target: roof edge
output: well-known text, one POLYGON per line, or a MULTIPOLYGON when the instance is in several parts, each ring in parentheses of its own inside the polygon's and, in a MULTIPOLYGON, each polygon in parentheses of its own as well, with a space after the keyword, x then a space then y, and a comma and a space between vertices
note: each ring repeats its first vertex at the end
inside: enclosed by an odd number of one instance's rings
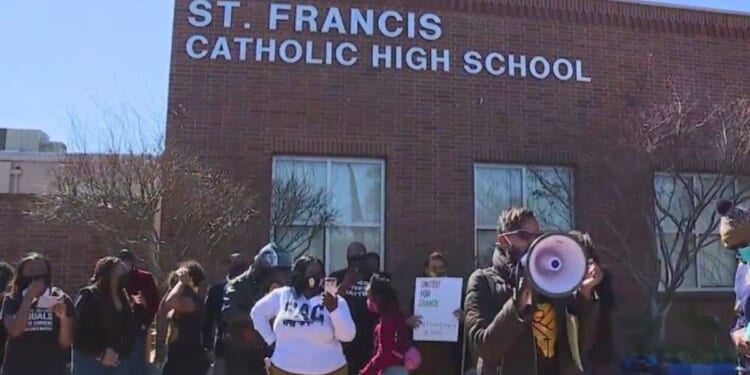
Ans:
MULTIPOLYGON (((449 11, 477 13, 488 15, 551 19, 558 21, 595 24, 659 32, 699 35, 704 35, 721 38, 750 39, 750 14, 738 12, 711 11, 703 9, 689 8, 636 0, 382 0, 378 5, 412 8, 434 11, 449 11)), ((372 5, 371 0, 350 0, 348 4, 353 5, 368 6, 372 5)))
POLYGON ((633 4, 637 5, 661 7, 681 10, 679 9, 694 11, 711 13, 732 15, 750 17, 750 11, 741 11, 707 7, 695 6, 661 2, 660 1, 640 0, 607 0, 609 1, 633 4))

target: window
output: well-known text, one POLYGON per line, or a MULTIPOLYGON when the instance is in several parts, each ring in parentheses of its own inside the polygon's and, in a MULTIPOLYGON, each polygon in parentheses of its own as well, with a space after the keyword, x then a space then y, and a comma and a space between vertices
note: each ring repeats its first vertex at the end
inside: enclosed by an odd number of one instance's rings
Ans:
POLYGON ((573 224, 572 215, 572 172, 571 168, 556 167, 497 165, 478 164, 474 167, 476 248, 476 261, 481 268, 489 265, 495 244, 499 216, 505 209, 515 206, 526 206, 534 211, 543 230, 570 230, 573 224))
MULTIPOLYGON (((682 254, 697 254, 694 262, 690 262, 679 290, 683 291, 700 290, 727 290, 733 286, 736 263, 734 253, 724 249, 719 240, 718 231, 719 218, 715 213, 715 202, 719 199, 724 198, 735 201, 742 193, 740 182, 736 178, 730 177, 719 178, 714 174, 675 174, 656 174, 654 181, 655 209, 659 237, 657 245, 659 259, 670 257, 674 266, 682 254), (681 245, 686 240, 691 242, 691 250, 683 253, 681 245)), ((667 278, 664 267, 660 267, 661 277, 661 287, 664 288, 667 278)))
MULTIPOLYGON (((302 239, 309 239, 309 247, 304 246, 302 250, 324 259, 328 273, 346 267, 346 249, 351 242, 356 241, 362 242, 370 252, 376 252, 383 256, 384 240, 384 225, 385 165, 382 160, 322 158, 291 157, 275 157, 273 163, 273 179, 286 179, 290 176, 300 176, 316 190, 327 192, 330 205, 336 213, 334 223, 321 230, 314 238, 298 233, 306 231, 304 215, 297 215, 298 219, 288 227, 276 229, 299 234, 288 237, 298 241, 302 239)), ((294 248, 296 244, 279 243, 282 246, 294 248)))

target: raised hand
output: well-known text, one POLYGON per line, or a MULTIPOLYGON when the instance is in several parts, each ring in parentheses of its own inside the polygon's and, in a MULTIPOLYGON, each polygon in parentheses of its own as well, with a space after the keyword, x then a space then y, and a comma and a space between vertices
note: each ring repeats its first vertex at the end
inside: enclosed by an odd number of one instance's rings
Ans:
POLYGON ((322 303, 328 312, 332 312, 336 310, 338 306, 338 301, 337 297, 330 294, 330 293, 324 292, 322 298, 322 303))
POLYGON ((34 280, 26 290, 26 294, 27 298, 35 299, 39 297, 44 291, 47 287, 45 281, 41 280, 42 279, 34 280))

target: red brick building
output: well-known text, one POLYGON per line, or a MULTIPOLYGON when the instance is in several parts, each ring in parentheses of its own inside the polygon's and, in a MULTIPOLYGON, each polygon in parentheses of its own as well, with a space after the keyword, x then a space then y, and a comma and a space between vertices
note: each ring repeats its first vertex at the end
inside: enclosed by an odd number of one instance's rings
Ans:
MULTIPOLYGON (((342 266, 347 242, 357 239, 383 255, 384 267, 395 275, 406 293, 426 254, 437 248, 447 252, 452 273, 466 275, 487 255, 498 213, 510 204, 527 204, 544 213, 545 227, 588 229, 601 244, 616 240, 597 219, 606 214, 624 226, 635 219, 629 212, 613 209, 612 197, 605 193, 602 169, 588 157, 593 151, 613 160, 611 168, 623 171, 621 185, 633 195, 621 207, 642 207, 653 186, 654 174, 645 174, 630 157, 618 157, 607 144, 616 142, 612 124, 623 119, 642 80, 674 78, 712 97, 737 96, 750 90, 750 16, 603 0, 493 1, 468 0, 317 1, 311 4, 260 1, 225 2, 179 0, 175 12, 169 102, 168 147, 187 148, 259 189, 263 219, 268 217, 272 177, 292 169, 310 174, 318 185, 329 188, 340 215, 338 226, 314 241, 312 249, 325 258, 329 270, 342 266), (568 209, 549 211, 551 204, 536 194, 529 167, 557 175, 568 192, 568 209)), ((728 267, 729 278, 711 277, 697 268, 678 299, 676 310, 698 306, 729 318, 732 265, 728 267)), ((624 268, 613 264, 623 301, 637 301, 638 291, 624 268)), ((634 227, 626 235, 642 251, 642 263, 654 262, 653 247, 634 227)), ((252 229, 250 246, 254 249, 269 239, 268 219, 252 229)))

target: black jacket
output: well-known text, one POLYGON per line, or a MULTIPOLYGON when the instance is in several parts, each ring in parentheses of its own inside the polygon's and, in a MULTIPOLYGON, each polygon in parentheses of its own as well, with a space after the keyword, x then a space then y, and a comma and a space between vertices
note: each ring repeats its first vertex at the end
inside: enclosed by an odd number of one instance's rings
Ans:
POLYGON ((224 302, 224 291, 227 281, 222 282, 211 286, 208 290, 205 302, 206 310, 206 317, 203 329, 203 342, 207 349, 213 350, 216 356, 224 356, 224 350, 223 338, 224 330, 224 323, 221 317, 221 313, 224 302))
POLYGON ((121 299, 123 307, 122 311, 116 311, 112 302, 100 289, 94 286, 89 286, 80 290, 75 303, 75 308, 77 317, 73 341, 75 349, 89 354, 96 357, 102 356, 109 347, 117 352, 121 358, 128 354, 132 351, 135 336, 139 331, 139 323, 135 318, 130 302, 124 292, 121 299))

